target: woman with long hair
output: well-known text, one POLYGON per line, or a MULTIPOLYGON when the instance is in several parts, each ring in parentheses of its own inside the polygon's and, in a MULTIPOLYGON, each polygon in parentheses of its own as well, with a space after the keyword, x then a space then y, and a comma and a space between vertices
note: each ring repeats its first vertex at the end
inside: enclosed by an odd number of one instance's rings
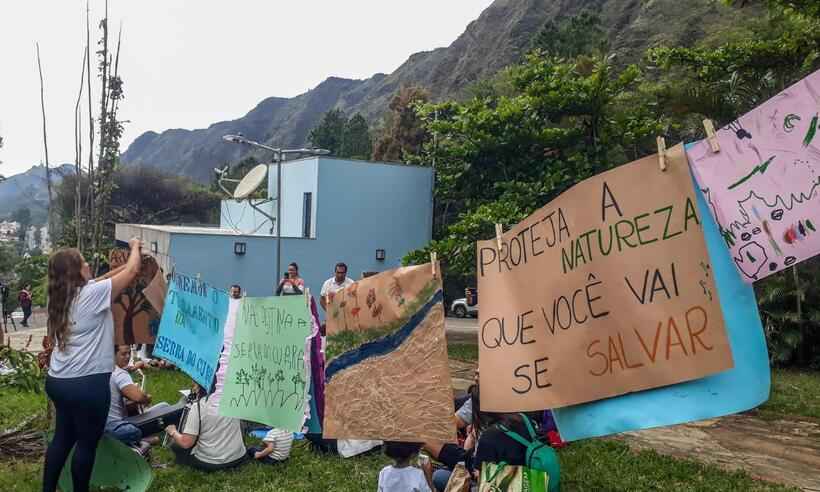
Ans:
POLYGON ((98 442, 103 433, 110 404, 110 377, 114 367, 114 327, 111 309, 112 303, 133 280, 139 272, 141 261, 141 241, 133 238, 129 243, 130 255, 125 265, 96 280, 91 279, 90 268, 77 249, 62 249, 50 256, 48 268, 48 336, 53 346, 45 388, 56 409, 56 428, 54 437, 46 452, 43 480, 43 492, 52 492, 56 490, 60 475, 70 452, 74 448, 71 470, 74 492, 88 492, 98 442))

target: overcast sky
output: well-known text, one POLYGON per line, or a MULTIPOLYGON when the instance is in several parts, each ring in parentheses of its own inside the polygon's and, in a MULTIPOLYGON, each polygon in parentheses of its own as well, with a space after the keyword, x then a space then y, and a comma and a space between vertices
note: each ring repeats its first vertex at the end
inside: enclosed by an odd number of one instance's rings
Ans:
MULTIPOLYGON (((201 128, 217 121, 239 118, 268 96, 292 97, 309 90, 329 76, 364 79, 378 72, 391 73, 413 53, 450 45, 493 0, 235 0, 218 2, 209 0, 109 0, 113 38, 121 21, 124 33, 119 65, 126 95, 119 117, 127 121, 122 150, 144 131, 177 128, 201 128)), ((74 162, 73 111, 79 85, 80 67, 85 40, 85 0, 0 0, 0 135, 4 137, 4 148, 0 149, 0 174, 11 175, 25 170, 44 159, 35 42, 39 40, 44 74, 50 163, 74 162)), ((104 14, 104 0, 91 0, 92 39, 99 39, 97 24, 104 14)), ((92 88, 96 102, 100 85, 95 77, 92 88)))

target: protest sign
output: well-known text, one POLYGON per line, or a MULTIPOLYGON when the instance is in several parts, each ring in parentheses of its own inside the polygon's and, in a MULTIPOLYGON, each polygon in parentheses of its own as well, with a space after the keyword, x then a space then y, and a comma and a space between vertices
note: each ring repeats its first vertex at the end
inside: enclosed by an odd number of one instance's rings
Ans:
POLYGON ((701 193, 697 193, 698 206, 721 307, 736 366, 727 371, 700 379, 554 410, 553 414, 562 438, 569 441, 711 418, 748 410, 768 400, 770 389, 770 369, 766 342, 753 288, 741 280, 714 220, 708 213, 707 205, 701 193))
POLYGON ((500 252, 496 240, 478 242, 478 287, 482 297, 479 326, 480 373, 483 409, 494 411, 526 411, 560 407, 699 378, 732 368, 733 362, 696 205, 696 198, 683 148, 681 144, 666 152, 667 171, 659 171, 658 156, 650 156, 582 181, 504 234, 500 252))
POLYGON ((710 209, 738 270, 747 282, 756 281, 820 253, 820 138, 817 134, 820 105, 820 70, 780 93, 764 104, 717 131, 716 136, 720 151, 714 153, 706 140, 697 143, 687 150, 693 173, 705 195, 710 209))
POLYGON ((214 288, 195 278, 189 277, 177 272, 173 277, 166 301, 153 354, 175 365, 190 376, 202 387, 211 392, 217 363, 223 344, 224 327, 228 312, 229 298, 226 292, 214 288))
POLYGON ((225 384, 218 412, 224 416, 240 418, 295 432, 301 431, 304 422, 307 397, 309 393, 310 369, 305 356, 306 339, 312 331, 312 321, 304 296, 280 296, 282 297, 243 298, 238 310, 225 384))
MULTIPOLYGON (((148 300, 144 292, 150 284, 154 283, 155 279, 163 275, 155 259, 149 255, 143 255, 140 271, 136 278, 125 288, 112 304, 112 311, 115 327, 115 336, 118 344, 154 343, 155 335, 151 330, 150 324, 160 316, 161 310, 157 310, 148 300)), ((113 249, 109 254, 109 265, 112 270, 126 264, 130 252, 123 249, 113 249)))
POLYGON ((224 390, 230 357, 230 353, 234 336, 238 311, 242 300, 229 298, 229 307, 223 334, 223 346, 218 361, 214 391, 209 398, 209 402, 213 405, 218 406, 221 400, 224 390))
POLYGON ((338 439, 371 439, 414 442, 423 441, 453 442, 456 436, 453 421, 454 408, 444 328, 444 314, 441 278, 433 275, 433 264, 391 270, 359 281, 337 293, 328 305, 329 319, 327 349, 328 357, 335 356, 326 366, 324 436, 338 439))
MULTIPOLYGON (((94 489, 119 490, 133 492, 144 492, 148 490, 153 480, 153 475, 150 464, 145 458, 136 453, 130 448, 116 439, 103 435, 98 444, 90 484, 94 489)), ((74 450, 72 450, 61 473, 58 484, 61 491, 66 492, 73 492, 73 486, 71 468, 74 450)))

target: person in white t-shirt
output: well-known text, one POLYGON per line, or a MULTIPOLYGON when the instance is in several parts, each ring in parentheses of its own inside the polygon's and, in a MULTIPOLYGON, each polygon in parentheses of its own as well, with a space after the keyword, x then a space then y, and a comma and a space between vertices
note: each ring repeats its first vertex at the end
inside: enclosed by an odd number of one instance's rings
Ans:
POLYGON ((337 292, 353 284, 355 282, 347 276, 348 266, 344 263, 340 262, 335 265, 334 276, 326 280, 323 285, 320 294, 320 303, 325 312, 327 309, 327 305, 328 297, 332 297, 337 292))
POLYGON ((284 461, 289 458, 292 446, 293 438, 293 433, 282 429, 272 428, 263 439, 264 447, 249 447, 247 452, 249 457, 268 464, 274 464, 284 461))
POLYGON ((130 345, 117 345, 115 354, 116 366, 110 378, 111 403, 105 428, 105 432, 124 443, 130 445, 138 444, 143 437, 141 430, 132 424, 124 420, 127 416, 126 407, 126 400, 140 404, 149 404, 152 396, 144 393, 140 387, 136 385, 126 368, 130 358, 131 352, 130 345))
POLYGON ((432 468, 429 459, 422 463, 422 468, 418 468, 411 465, 411 461, 418 456, 422 443, 413 443, 385 441, 384 446, 384 454, 394 460, 394 464, 386 466, 379 472, 378 492, 432 492, 432 468))
POLYGON ((241 432, 240 420, 219 415, 217 405, 209 401, 209 398, 199 386, 194 387, 199 397, 191 406, 185 418, 180 432, 174 424, 166 427, 166 432, 173 441, 171 448, 176 457, 176 462, 204 471, 216 471, 235 467, 246 461, 246 451, 241 432))
POLYGON ((77 249, 62 249, 50 256, 48 268, 48 339, 52 348, 45 388, 56 409, 56 427, 54 437, 47 448, 43 477, 43 492, 52 492, 56 490, 59 478, 70 452, 74 449, 71 467, 74 492, 87 492, 98 443, 103 433, 109 411, 111 394, 109 384, 114 365, 114 327, 111 309, 112 303, 139 273, 141 262, 141 241, 133 238, 130 242, 130 255, 126 264, 97 280, 91 280, 91 269, 77 249))

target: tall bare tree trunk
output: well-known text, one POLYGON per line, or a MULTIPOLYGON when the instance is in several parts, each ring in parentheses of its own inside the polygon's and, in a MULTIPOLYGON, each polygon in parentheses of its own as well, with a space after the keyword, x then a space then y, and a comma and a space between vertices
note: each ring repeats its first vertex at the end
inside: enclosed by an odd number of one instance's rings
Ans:
POLYGON ((43 123, 43 139, 45 158, 46 174, 48 194, 48 227, 50 237, 55 237, 56 233, 53 215, 53 196, 51 172, 48 154, 46 123, 46 116, 44 98, 44 89, 43 76, 39 46, 39 43, 36 43, 37 60, 39 73, 40 85, 41 106, 43 123))
MULTIPOLYGON (((109 205, 110 190, 108 186, 109 170, 109 165, 106 161, 105 151, 109 140, 107 127, 108 111, 108 93, 109 69, 110 63, 108 51, 108 0, 105 4, 105 16, 100 24, 103 31, 102 42, 100 73, 101 79, 101 95, 99 124, 100 136, 97 172, 98 187, 96 196, 94 230, 93 230, 95 250, 101 247, 106 211, 109 205)), ((93 263, 95 273, 99 265, 96 255, 93 263)))
POLYGON ((90 24, 90 8, 87 0, 86 21, 86 54, 85 54, 87 78, 87 97, 89 132, 88 169, 88 202, 87 204, 89 229, 92 229, 90 237, 92 251, 96 252, 97 248, 96 244, 96 240, 93 234, 93 226, 96 222, 96 189, 94 183, 95 178, 93 157, 94 153, 94 140, 95 136, 92 101, 91 49, 90 24))
POLYGON ((84 87, 84 79, 86 67, 86 54, 87 50, 84 50, 81 66, 81 74, 80 87, 74 111, 75 125, 75 166, 76 180, 75 203, 75 225, 77 248, 83 252, 83 224, 82 201, 82 184, 83 176, 81 160, 82 158, 82 133, 80 108, 84 87))

